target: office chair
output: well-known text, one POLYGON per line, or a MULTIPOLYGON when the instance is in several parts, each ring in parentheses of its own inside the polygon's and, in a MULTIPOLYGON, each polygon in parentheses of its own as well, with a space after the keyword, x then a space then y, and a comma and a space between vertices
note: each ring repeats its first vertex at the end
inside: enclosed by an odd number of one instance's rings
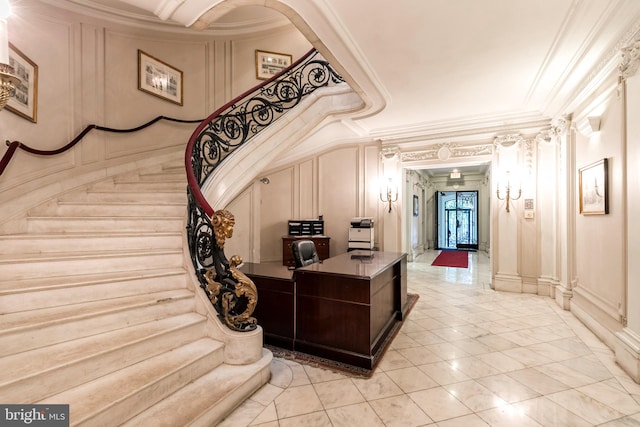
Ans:
POLYGON ((310 240, 297 240, 292 242, 292 250, 295 262, 297 268, 312 264, 320 261, 314 242, 310 240))

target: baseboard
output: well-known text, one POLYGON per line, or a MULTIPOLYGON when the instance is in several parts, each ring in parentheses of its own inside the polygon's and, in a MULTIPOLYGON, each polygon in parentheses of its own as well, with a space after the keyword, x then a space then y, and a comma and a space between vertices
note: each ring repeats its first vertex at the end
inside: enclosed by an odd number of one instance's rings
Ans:
POLYGON ((640 337, 634 332, 626 328, 624 330, 615 334, 615 349, 614 347, 616 361, 622 368, 636 383, 640 383, 640 337))

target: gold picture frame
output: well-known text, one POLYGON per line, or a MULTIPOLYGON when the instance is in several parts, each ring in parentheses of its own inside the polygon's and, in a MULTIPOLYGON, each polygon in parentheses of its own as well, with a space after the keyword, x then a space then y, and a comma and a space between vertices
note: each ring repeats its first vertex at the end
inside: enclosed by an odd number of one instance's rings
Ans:
POLYGON ((292 64, 292 55, 282 53, 258 50, 255 51, 256 75, 256 79, 265 80, 270 79, 292 64))
POLYGON ((584 215, 601 215, 609 213, 608 186, 608 160, 605 158, 579 169, 579 195, 580 213, 584 215))
POLYGON ((14 74, 21 80, 15 91, 15 95, 9 99, 5 108, 13 113, 30 121, 36 123, 37 119, 38 83, 38 66, 21 51, 9 42, 9 65, 13 67, 14 74))
POLYGON ((138 52, 138 89, 142 91, 181 106, 183 105, 183 72, 176 68, 154 57, 139 49, 138 52))

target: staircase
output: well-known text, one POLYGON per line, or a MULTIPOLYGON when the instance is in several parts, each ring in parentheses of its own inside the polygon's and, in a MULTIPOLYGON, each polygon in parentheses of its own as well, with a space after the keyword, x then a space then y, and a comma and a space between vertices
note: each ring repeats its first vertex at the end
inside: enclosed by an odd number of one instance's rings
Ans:
POLYGON ((264 350, 258 362, 233 366, 225 357, 226 343, 216 337, 217 319, 205 310, 186 266, 190 262, 183 248, 186 207, 186 180, 182 163, 177 159, 98 182, 80 191, 64 194, 33 209, 27 215, 24 234, 0 234, 0 403, 22 403, 70 404, 70 425, 103 426, 123 425, 142 426, 214 425, 268 380, 271 354, 264 350))

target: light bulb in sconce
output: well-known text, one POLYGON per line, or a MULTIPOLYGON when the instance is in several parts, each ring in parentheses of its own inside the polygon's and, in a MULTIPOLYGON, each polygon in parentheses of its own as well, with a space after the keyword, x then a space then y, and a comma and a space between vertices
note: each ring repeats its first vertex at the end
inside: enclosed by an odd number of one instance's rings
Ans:
POLYGON ((521 186, 519 186, 517 196, 514 197, 511 193, 512 189, 512 178, 510 175, 510 171, 507 171, 505 174, 506 185, 504 187, 505 193, 504 197, 500 197, 500 182, 498 181, 496 188, 496 195, 499 200, 506 200, 506 212, 510 212, 510 201, 518 200, 521 196, 522 192, 521 186))
POLYGON ((4 108, 10 97, 14 95, 16 86, 20 83, 20 79, 14 75, 14 71, 10 64, 9 57, 8 27, 7 20, 11 13, 10 5, 8 0, 0 0, 0 109, 4 108))
POLYGON ((380 185, 380 200, 385 203, 388 203, 388 212, 392 212, 392 202, 396 202, 398 199, 398 190, 397 185, 395 185, 392 178, 388 176, 386 183, 386 189, 384 185, 380 185))

